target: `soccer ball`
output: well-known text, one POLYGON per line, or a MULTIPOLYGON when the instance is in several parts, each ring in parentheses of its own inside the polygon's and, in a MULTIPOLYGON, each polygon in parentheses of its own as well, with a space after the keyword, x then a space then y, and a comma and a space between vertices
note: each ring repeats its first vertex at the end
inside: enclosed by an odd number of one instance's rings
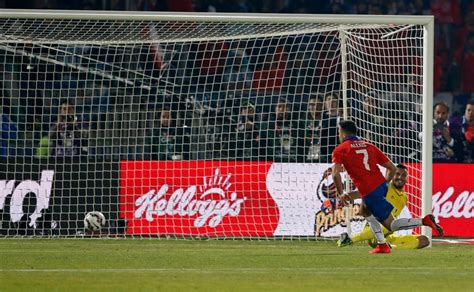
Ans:
POLYGON ((100 229, 106 225, 106 220, 104 215, 100 212, 96 211, 92 211, 92 212, 87 213, 84 219, 84 223, 85 229, 86 229, 90 231, 99 231, 100 229))

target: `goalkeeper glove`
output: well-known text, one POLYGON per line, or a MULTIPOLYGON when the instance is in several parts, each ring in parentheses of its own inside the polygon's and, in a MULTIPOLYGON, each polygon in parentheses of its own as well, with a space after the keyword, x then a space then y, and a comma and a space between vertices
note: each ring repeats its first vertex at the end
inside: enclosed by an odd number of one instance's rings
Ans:
POLYGON ((348 195, 346 194, 341 195, 343 196, 339 196, 335 198, 332 198, 324 200, 322 205, 321 208, 322 212, 326 214, 326 215, 331 214, 336 210, 336 209, 341 208, 353 202, 352 198, 348 195))

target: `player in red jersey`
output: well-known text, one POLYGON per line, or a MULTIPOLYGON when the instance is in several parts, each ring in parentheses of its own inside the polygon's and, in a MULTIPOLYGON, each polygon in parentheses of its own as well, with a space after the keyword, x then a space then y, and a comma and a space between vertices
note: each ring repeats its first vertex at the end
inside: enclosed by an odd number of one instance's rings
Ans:
POLYGON ((344 198, 342 181, 340 173, 345 169, 357 188, 362 198, 361 213, 366 219, 370 226, 378 242, 378 246, 369 253, 391 253, 390 247, 386 242, 380 223, 388 229, 393 232, 398 230, 409 229, 424 225, 436 230, 441 237, 443 234, 443 229, 436 223, 433 215, 429 214, 422 218, 401 218, 395 219, 391 214, 393 207, 387 200, 386 196, 388 189, 388 184, 392 179, 396 171, 396 167, 382 151, 372 144, 366 141, 360 139, 357 135, 357 126, 353 121, 347 120, 341 120, 338 126, 340 143, 333 152, 333 178, 336 185, 338 195, 344 198), (388 169, 385 178, 379 169, 378 165, 388 169))

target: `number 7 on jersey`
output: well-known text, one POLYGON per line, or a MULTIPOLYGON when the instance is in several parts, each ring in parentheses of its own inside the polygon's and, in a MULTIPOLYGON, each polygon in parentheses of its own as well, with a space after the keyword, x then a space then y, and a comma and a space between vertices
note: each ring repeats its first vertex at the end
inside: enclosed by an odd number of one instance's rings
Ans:
POLYGON ((368 151, 365 149, 354 150, 358 154, 362 154, 363 156, 363 163, 366 170, 371 171, 370 166, 368 162, 369 158, 368 151))

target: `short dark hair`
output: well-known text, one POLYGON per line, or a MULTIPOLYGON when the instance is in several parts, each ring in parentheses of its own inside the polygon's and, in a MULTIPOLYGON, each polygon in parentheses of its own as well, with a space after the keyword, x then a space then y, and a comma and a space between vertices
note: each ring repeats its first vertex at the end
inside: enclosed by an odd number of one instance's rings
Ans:
POLYGON ((278 97, 277 104, 274 106, 277 106, 279 104, 285 104, 286 107, 288 111, 291 111, 292 106, 290 102, 286 98, 282 97, 280 97, 279 99, 278 97))
POLYGON ((339 123, 339 125, 342 131, 347 134, 351 134, 356 135, 357 133, 357 126, 354 121, 350 120, 341 120, 339 123))
POLYGON ((277 101, 277 103, 281 103, 288 104, 288 100, 287 99, 283 97, 279 97, 277 101))
POLYGON ((331 93, 326 93, 324 97, 324 101, 326 101, 330 95, 331 96, 335 98, 335 99, 339 100, 339 96, 338 94, 334 92, 329 92, 331 93))
POLYGON ((407 170, 408 169, 405 165, 400 163, 401 164, 397 164, 396 167, 397 168, 404 170, 407 170))
POLYGON ((75 104, 74 105, 74 100, 67 98, 63 98, 62 100, 61 98, 59 105, 63 105, 65 104, 70 106, 74 106, 75 104))
POLYGON ((441 102, 436 103, 434 106, 433 110, 436 109, 437 106, 444 106, 447 110, 448 114, 450 110, 450 109, 449 105, 445 102, 443 101, 439 101, 441 102))
POLYGON ((474 98, 470 98, 467 103, 466 105, 474 105, 474 98))
POLYGON ((320 94, 313 94, 309 97, 308 101, 314 99, 318 100, 319 102, 323 102, 324 100, 323 96, 320 94))
POLYGON ((243 100, 241 104, 241 107, 245 107, 255 109, 255 103, 252 101, 248 99, 244 100, 243 100))

